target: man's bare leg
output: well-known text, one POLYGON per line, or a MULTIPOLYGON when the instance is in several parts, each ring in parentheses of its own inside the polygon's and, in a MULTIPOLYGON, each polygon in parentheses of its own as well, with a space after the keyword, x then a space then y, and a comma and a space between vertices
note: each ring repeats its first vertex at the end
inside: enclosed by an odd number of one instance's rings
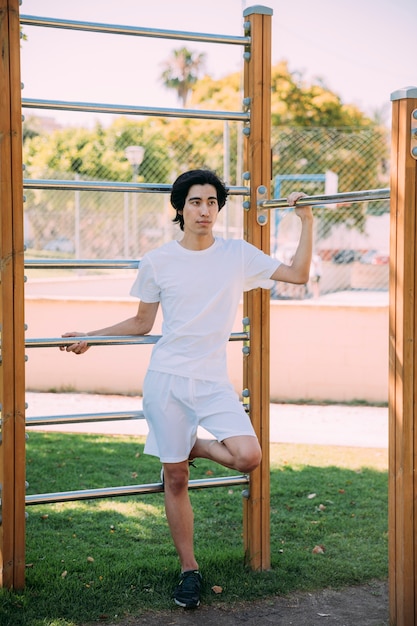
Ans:
MULTIPOLYGON (((179 557, 182 571, 195 570, 199 568, 194 553, 194 516, 190 501, 188 489, 189 469, 188 460, 178 463, 164 463, 165 509, 170 531, 179 557)), ((224 466, 238 471, 247 472, 251 471, 259 465, 261 458, 261 449, 255 436, 237 436, 228 438, 223 443, 213 440, 197 439, 190 454, 190 458, 206 458, 214 461, 224 466)))
POLYGON ((166 514, 170 530, 180 561, 182 571, 194 570, 198 570, 198 564, 195 558, 194 551, 194 516, 190 501, 188 489, 189 470, 188 461, 178 463, 164 463, 164 470, 165 506, 166 514))
POLYGON ((190 458, 206 458, 214 461, 228 468, 243 472, 248 472, 252 471, 259 465, 262 455, 260 446, 256 437, 243 435, 245 436, 238 436, 230 437, 221 442, 215 440, 201 439, 197 439, 190 453, 190 458))

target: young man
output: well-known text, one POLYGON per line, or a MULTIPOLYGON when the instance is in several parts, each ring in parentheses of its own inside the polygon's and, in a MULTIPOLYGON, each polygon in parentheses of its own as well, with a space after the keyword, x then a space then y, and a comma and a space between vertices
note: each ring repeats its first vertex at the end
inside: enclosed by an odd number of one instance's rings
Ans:
MULTIPOLYGON (((181 575, 173 596, 177 605, 192 609, 199 605, 202 579, 194 552, 193 529, 193 513, 188 493, 189 461, 196 458, 210 459, 240 472, 252 472, 261 462, 261 450, 251 423, 228 379, 226 359, 226 348, 242 293, 258 287, 270 288, 275 280, 302 284, 308 281, 312 250, 313 221, 311 207, 296 207, 296 201, 306 194, 295 192, 288 197, 288 205, 293 205, 302 225, 298 248, 290 266, 273 259, 245 241, 216 238, 212 234, 218 213, 225 204, 228 190, 215 174, 206 170, 193 170, 179 176, 172 186, 171 203, 176 212, 174 222, 179 223, 183 236, 180 241, 172 241, 143 256, 131 294, 141 299, 135 316, 109 327, 89 332, 84 335, 142 335, 151 332, 159 304, 163 313, 162 338, 155 344, 143 387, 143 408, 149 428, 145 452, 158 457, 163 465, 166 516, 181 565, 181 575), (196 436, 199 424, 211 433, 216 439, 201 439, 196 436)), ((79 341, 61 349, 80 355, 88 349, 88 341, 79 341)), ((81 336, 85 333, 70 332, 63 337, 81 336)))

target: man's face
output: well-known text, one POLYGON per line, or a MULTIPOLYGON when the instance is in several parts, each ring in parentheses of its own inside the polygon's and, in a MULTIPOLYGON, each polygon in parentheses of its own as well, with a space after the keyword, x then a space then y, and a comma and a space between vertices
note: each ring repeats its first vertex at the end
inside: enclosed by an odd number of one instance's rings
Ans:
POLYGON ((198 236, 211 235, 219 210, 216 188, 211 184, 198 185, 191 186, 187 195, 182 213, 184 221, 184 234, 193 234, 198 236))

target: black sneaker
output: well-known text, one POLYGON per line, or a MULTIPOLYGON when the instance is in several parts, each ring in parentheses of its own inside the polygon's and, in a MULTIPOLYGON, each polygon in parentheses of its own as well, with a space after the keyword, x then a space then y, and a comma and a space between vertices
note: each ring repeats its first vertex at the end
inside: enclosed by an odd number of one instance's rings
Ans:
POLYGON ((200 597, 202 581, 202 576, 198 570, 189 570, 189 571, 182 572, 177 586, 173 593, 173 597, 176 604, 186 609, 190 609, 197 608, 200 604, 200 597))

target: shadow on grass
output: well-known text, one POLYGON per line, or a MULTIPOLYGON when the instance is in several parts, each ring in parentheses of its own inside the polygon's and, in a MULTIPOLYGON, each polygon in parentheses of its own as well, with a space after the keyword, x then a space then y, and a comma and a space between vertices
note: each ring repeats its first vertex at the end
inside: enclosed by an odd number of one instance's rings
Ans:
MULTIPOLYGON (((387 576, 387 473, 368 468, 354 469, 289 464, 272 468, 271 477, 271 571, 255 573, 247 569, 243 561, 241 487, 191 491, 195 520, 195 535, 197 556, 204 578, 204 603, 230 603, 298 591, 357 584, 387 576), (222 595, 215 595, 211 589, 215 584, 223 588, 222 595)), ((20 593, 1 590, 0 623, 4 626, 67 626, 98 620, 102 622, 145 611, 166 609, 172 607, 171 592, 178 574, 178 562, 166 524, 162 493, 143 496, 28 507, 26 563, 27 567, 26 589, 20 593)), ((108 485, 158 482, 158 461, 142 455, 143 444, 134 439, 60 434, 36 434, 30 438, 28 448, 28 477, 31 494, 62 490, 99 487, 108 485)), ((228 471, 209 462, 200 461, 192 477, 228 475, 228 471)))

